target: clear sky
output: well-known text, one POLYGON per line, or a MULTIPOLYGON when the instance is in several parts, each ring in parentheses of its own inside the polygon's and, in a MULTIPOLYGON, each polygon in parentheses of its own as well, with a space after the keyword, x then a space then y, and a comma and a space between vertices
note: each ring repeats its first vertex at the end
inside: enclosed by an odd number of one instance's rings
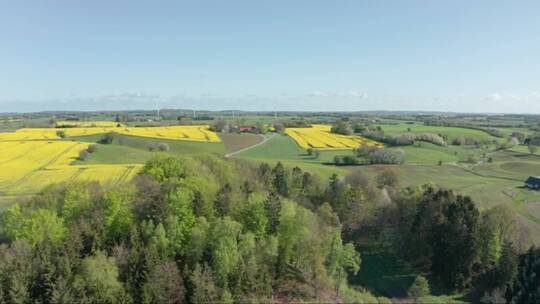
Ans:
POLYGON ((260 110, 423 110, 489 112, 540 112, 540 1, 398 1, 282 0, 150 1, 53 1, 0 0, 0 111, 125 109, 163 107, 260 110))

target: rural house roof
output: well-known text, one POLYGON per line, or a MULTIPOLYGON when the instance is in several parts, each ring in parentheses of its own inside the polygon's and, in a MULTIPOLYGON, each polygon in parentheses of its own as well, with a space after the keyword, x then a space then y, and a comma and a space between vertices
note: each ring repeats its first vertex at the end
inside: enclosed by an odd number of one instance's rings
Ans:
POLYGON ((540 186, 540 176, 530 176, 530 178, 529 176, 525 182, 527 184, 533 185, 540 186))

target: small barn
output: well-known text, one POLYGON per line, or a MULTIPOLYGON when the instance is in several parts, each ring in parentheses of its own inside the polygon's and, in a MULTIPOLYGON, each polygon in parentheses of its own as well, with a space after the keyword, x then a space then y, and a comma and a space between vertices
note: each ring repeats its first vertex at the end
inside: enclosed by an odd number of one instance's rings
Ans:
POLYGON ((525 182, 525 187, 536 190, 539 190, 540 188, 540 176, 530 176, 525 182))
POLYGON ((240 126, 239 129, 240 132, 243 133, 254 133, 256 131, 256 127, 254 126, 240 126))

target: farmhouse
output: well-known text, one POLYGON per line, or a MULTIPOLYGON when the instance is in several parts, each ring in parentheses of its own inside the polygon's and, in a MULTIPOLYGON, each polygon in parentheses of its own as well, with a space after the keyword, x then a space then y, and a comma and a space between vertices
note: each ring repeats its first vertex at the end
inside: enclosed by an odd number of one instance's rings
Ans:
POLYGON ((256 127, 254 126, 240 126, 239 129, 240 132, 243 133, 254 133, 256 131, 256 127))
POLYGON ((540 176, 530 176, 525 182, 525 187, 536 190, 540 189, 540 176))

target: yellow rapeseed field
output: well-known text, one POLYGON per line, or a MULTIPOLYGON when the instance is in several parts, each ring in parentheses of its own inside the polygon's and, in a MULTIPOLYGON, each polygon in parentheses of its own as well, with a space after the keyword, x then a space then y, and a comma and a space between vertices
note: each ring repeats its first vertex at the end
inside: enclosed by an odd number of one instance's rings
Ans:
POLYGON ((377 142, 360 136, 352 135, 343 135, 331 133, 331 125, 312 125, 312 128, 286 128, 285 133, 295 140, 296 142, 301 148, 306 149, 310 148, 322 150, 350 149, 365 146, 373 147, 374 146, 382 146, 382 144, 377 142))
POLYGON ((216 142, 220 142, 219 136, 214 132, 209 130, 209 125, 191 125, 187 126, 144 127, 84 127, 62 128, 23 128, 11 133, 0 133, 0 141, 15 140, 32 140, 55 139, 60 139, 59 132, 64 132, 67 137, 101 134, 112 132, 127 135, 161 139, 179 140, 216 142))
POLYGON ((32 193, 51 183, 98 180, 103 183, 117 183, 129 180, 136 174, 141 165, 97 165, 75 166, 70 165, 77 157, 80 151, 86 149, 89 144, 80 142, 36 140, 28 141, 11 141, 0 141, 0 195, 15 195, 32 193))
POLYGON ((95 180, 105 183, 115 184, 129 180, 136 175, 142 165, 137 164, 129 165, 71 165, 81 151, 88 148, 89 143, 70 141, 61 141, 59 132, 64 132, 67 137, 101 134, 112 132, 127 135, 160 139, 219 142, 220 138, 205 125, 153 127, 132 127, 118 126, 109 122, 86 122, 90 125, 82 125, 82 127, 56 128, 25 128, 9 133, 0 133, 0 195, 14 195, 34 193, 48 184, 75 181, 88 181, 95 180))

